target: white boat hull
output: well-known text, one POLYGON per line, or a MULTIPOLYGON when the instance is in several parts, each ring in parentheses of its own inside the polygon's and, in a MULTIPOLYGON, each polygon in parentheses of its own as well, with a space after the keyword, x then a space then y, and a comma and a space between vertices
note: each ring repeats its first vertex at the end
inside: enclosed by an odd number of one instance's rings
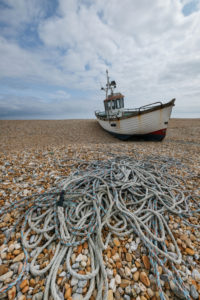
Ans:
POLYGON ((168 123, 171 114, 172 108, 174 104, 155 109, 155 110, 143 113, 143 112, 137 115, 125 118, 105 119, 97 117, 97 119, 102 128, 114 135, 120 138, 124 138, 134 136, 144 136, 148 137, 148 135, 152 135, 160 140, 165 136, 168 123))

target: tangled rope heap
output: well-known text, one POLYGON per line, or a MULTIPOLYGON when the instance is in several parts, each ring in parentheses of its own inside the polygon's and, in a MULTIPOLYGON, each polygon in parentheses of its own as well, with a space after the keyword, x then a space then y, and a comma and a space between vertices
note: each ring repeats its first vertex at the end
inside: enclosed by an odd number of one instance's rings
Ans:
MULTIPOLYGON (((165 299, 160 280, 160 275, 157 267, 162 265, 163 271, 167 276, 171 288, 176 287, 182 295, 183 299, 190 299, 189 293, 184 286, 179 273, 175 266, 182 263, 182 255, 166 220, 169 213, 181 217, 184 221, 194 213, 199 212, 199 203, 194 201, 191 209, 190 197, 189 193, 184 192, 179 180, 167 172, 167 163, 160 159, 153 163, 149 160, 136 160, 126 157, 116 157, 107 161, 94 161, 90 163, 82 163, 73 174, 59 182, 58 187, 45 194, 27 197, 0 210, 0 217, 13 210, 23 211, 20 218, 11 230, 16 232, 21 227, 21 242, 25 256, 23 268, 20 274, 15 281, 0 289, 0 292, 5 292, 18 282, 26 272, 26 267, 30 250, 36 249, 36 253, 30 264, 30 272, 35 276, 47 276, 43 300, 48 300, 50 294, 57 300, 61 299, 59 295, 59 288, 56 283, 56 276, 59 268, 65 261, 67 272, 79 280, 89 280, 89 287, 83 300, 90 299, 94 288, 98 287, 96 299, 107 299, 108 293, 108 278, 103 260, 102 251, 108 246, 112 234, 121 237, 135 233, 140 239, 148 250, 151 264, 156 277, 161 299, 165 299), (88 242, 91 265, 91 272, 84 275, 78 273, 72 268, 70 259, 75 247, 86 242, 88 242), (42 269, 38 269, 37 262, 38 257, 46 247, 50 248, 55 241, 57 245, 54 253, 49 263, 42 269), (175 253, 170 252, 167 248, 165 241, 168 235, 175 247, 175 253), (30 241, 31 231, 37 236, 36 241, 30 241), (103 236, 104 228, 108 234, 104 240, 103 236)), ((8 236, 4 243, 8 243, 8 236)))

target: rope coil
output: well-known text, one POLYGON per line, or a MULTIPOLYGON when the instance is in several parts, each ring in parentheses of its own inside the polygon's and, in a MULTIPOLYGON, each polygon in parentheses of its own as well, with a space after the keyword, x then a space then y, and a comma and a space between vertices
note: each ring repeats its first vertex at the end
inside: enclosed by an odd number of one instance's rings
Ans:
MULTIPOLYGON (((127 157, 116 157, 106 161, 95 161, 88 163, 81 162, 79 168, 72 174, 58 183, 58 187, 45 194, 26 197, 19 201, 4 207, 0 211, 0 218, 14 209, 23 212, 21 217, 11 231, 16 232, 21 225, 21 242, 25 256, 23 270, 14 281, 0 289, 0 293, 7 291, 21 279, 25 272, 30 250, 36 248, 36 253, 30 264, 30 271, 33 276, 41 276, 46 274, 47 278, 43 300, 49 300, 49 292, 55 300, 60 300, 56 278, 60 266, 65 262, 68 273, 79 280, 89 280, 89 287, 83 299, 89 300, 95 287, 98 287, 97 300, 106 300, 108 295, 108 280, 102 253, 107 247, 113 234, 120 237, 124 237, 132 233, 138 236, 148 250, 151 264, 157 281, 161 300, 165 298, 160 282, 160 275, 158 271, 158 264, 162 267, 168 278, 169 282, 173 282, 180 290, 186 299, 190 299, 189 293, 184 286, 179 273, 174 265, 183 263, 181 253, 172 232, 165 219, 165 215, 172 214, 185 219, 199 212, 199 202, 195 201, 190 205, 191 196, 187 191, 183 191, 180 180, 168 172, 166 163, 162 159, 152 162, 151 159, 140 161, 127 157), (70 260, 74 248, 88 241, 89 253, 91 261, 91 272, 84 275, 78 273, 72 268, 70 260), (37 260, 43 250, 50 247, 55 242, 57 243, 54 254, 47 266, 42 269, 38 269, 37 260), (176 249, 174 253, 168 251, 165 241, 168 235, 176 249), (31 231, 37 238, 31 244, 30 239, 31 231), (109 230, 106 240, 103 237, 103 232, 109 230)), ((4 244, 8 243, 10 237, 6 238, 4 244)))

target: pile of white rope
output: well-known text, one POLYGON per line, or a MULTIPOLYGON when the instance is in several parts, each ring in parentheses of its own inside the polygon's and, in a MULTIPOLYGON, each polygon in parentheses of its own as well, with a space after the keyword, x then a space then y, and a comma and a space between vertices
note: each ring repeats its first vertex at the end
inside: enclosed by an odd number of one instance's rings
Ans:
MULTIPOLYGON (((46 281, 43 299, 48 300, 51 294, 55 300, 62 299, 56 281, 59 268, 65 263, 68 274, 80 280, 89 280, 89 287, 83 299, 89 300, 95 288, 98 290, 96 300, 107 299, 108 293, 108 281, 106 269, 103 260, 102 251, 107 248, 112 235, 124 237, 134 233, 139 237, 148 251, 152 268, 156 277, 161 299, 165 299, 160 282, 160 277, 157 266, 161 265, 172 287, 172 281, 184 299, 191 299, 174 264, 182 264, 182 256, 176 241, 168 225, 166 216, 173 214, 182 218, 183 222, 194 213, 199 213, 199 204, 193 200, 191 208, 190 194, 183 190, 183 182, 176 177, 171 175, 167 170, 168 162, 161 159, 149 160, 137 160, 126 157, 116 157, 106 161, 81 162, 75 172, 58 183, 58 187, 45 194, 26 197, 8 207, 3 207, 0 211, 0 217, 14 209, 21 211, 21 217, 11 231, 18 231, 21 227, 21 241, 25 255, 24 266, 21 273, 13 282, 2 288, 0 292, 5 292, 18 282, 26 272, 26 265, 30 253, 34 248, 36 252, 30 264, 30 271, 33 276, 46 276, 46 281), (91 261, 91 272, 84 275, 78 273, 72 268, 70 260, 75 247, 88 241, 89 256, 91 261), (37 258, 45 248, 50 249, 52 244, 56 244, 54 255, 48 264, 42 269, 38 268, 37 258), (169 252, 164 241, 169 237, 174 245, 175 253, 169 252), (36 237, 33 243, 30 239, 33 232, 36 237), (103 238, 103 232, 108 232, 107 237, 103 238)), ((9 242, 9 236, 4 242, 9 242)))

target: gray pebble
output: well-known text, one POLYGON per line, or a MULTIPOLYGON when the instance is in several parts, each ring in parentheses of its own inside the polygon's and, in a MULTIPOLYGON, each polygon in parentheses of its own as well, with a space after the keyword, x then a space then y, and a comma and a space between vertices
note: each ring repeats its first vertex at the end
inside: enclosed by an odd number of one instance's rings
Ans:
POLYGON ((83 296, 79 294, 75 293, 72 295, 72 299, 75 300, 82 300, 83 298, 83 296))
POLYGON ((129 295, 131 294, 131 287, 129 286, 128 285, 125 289, 125 293, 129 295))
POLYGON ((197 291, 195 286, 193 285, 191 285, 190 290, 190 295, 191 295, 193 299, 199 299, 199 295, 197 291))
POLYGON ((200 274, 197 269, 193 269, 192 274, 192 278, 197 281, 200 281, 200 274))
POLYGON ((193 265, 193 257, 188 255, 187 258, 187 262, 191 265, 193 265))
POLYGON ((43 292, 40 292, 36 294, 31 298, 34 300, 42 300, 43 298, 43 292))
POLYGON ((152 274, 150 274, 149 277, 150 282, 152 283, 156 283, 156 279, 154 275, 152 274))
POLYGON ((139 294, 140 294, 141 290, 138 283, 135 283, 133 287, 136 293, 139 294))
POLYGON ((199 254, 195 253, 197 254, 194 254, 194 256, 195 260, 199 260, 199 256, 200 258, 199 254))
POLYGON ((131 299, 129 295, 125 295, 123 296, 124 300, 130 300, 131 299))
POLYGON ((121 296, 119 291, 117 289, 114 294, 114 299, 119 300, 120 300, 121 296))
POLYGON ((81 294, 82 294, 83 290, 82 288, 78 288, 77 290, 76 288, 76 293, 81 294))
POLYGON ((120 287, 117 289, 120 294, 123 295, 124 294, 124 290, 120 287))
MULTIPOLYGON (((8 238, 10 234, 11 230, 6 228, 6 230, 4 232, 5 237, 8 238)), ((2 229, 1 228, 1 230, 2 230, 2 229)))
POLYGON ((17 262, 13 264, 10 266, 10 269, 14 271, 14 273, 17 273, 18 271, 19 262, 17 262))
POLYGON ((21 297, 23 295, 22 292, 18 292, 17 295, 17 299, 21 297))
POLYGON ((161 280, 165 282, 168 282, 168 275, 164 274, 161 274, 160 277, 161 280))
POLYGON ((30 239, 30 244, 32 244, 33 243, 35 239, 35 235, 32 235, 30 239))
POLYGON ((167 215, 164 216, 164 217, 167 222, 169 220, 169 216, 167 215))
POLYGON ((72 277, 71 282, 71 286, 74 286, 78 284, 78 279, 76 277, 72 277))
POLYGON ((75 293, 76 293, 76 291, 78 287, 77 283, 76 286, 75 284, 72 288, 72 292, 75 293))
POLYGON ((78 283, 78 287, 83 288, 87 285, 87 280, 79 280, 78 283))
POLYGON ((72 266, 73 269, 78 269, 79 267, 79 263, 74 263, 72 266))

